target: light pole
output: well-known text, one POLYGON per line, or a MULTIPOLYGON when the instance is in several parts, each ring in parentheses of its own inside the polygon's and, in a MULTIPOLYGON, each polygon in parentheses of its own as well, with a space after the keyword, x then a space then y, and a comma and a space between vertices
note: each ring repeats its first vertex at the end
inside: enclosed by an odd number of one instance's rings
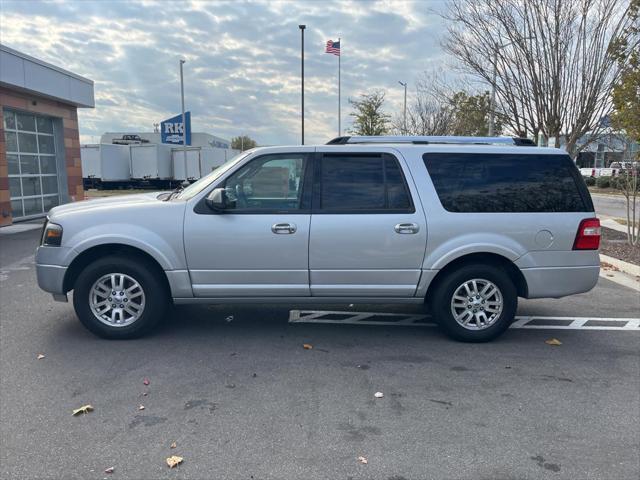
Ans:
POLYGON ((182 114, 183 136, 182 138, 183 142, 183 157, 185 170, 185 174, 187 171, 187 163, 186 142, 186 138, 187 134, 185 116, 184 90, 183 73, 183 64, 187 61, 180 59, 180 72, 181 94, 181 104, 182 114))
MULTIPOLYGON (((495 125, 495 104, 496 90, 497 70, 497 66, 498 54, 501 49, 505 48, 514 44, 516 42, 512 41, 505 44, 495 44, 494 47, 493 64, 492 87, 489 110, 488 135, 490 137, 494 135, 495 125)), ((525 37, 520 40, 529 40, 533 39, 533 37, 525 37)))
POLYGON ((307 25, 298 25, 301 32, 301 144, 304 145, 304 31, 307 25))
POLYGON ((407 84, 406 82, 398 81, 398 83, 404 87, 404 94, 403 125, 403 135, 407 135, 407 84))

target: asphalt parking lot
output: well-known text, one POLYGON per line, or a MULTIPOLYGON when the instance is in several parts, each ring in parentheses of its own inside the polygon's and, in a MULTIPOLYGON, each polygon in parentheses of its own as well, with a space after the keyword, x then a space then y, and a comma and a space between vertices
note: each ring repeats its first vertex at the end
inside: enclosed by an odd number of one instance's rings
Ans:
MULTIPOLYGON (((378 311, 418 315, 417 307, 399 306, 384 308, 369 305, 275 306, 245 305, 173 308, 164 327, 151 337, 133 341, 105 341, 92 336, 77 322, 70 304, 56 303, 36 286, 32 254, 40 232, 36 230, 0 237, 0 478, 173 478, 277 479, 282 478, 381 479, 539 479, 637 479, 640 475, 640 328, 596 330, 576 329, 511 329, 496 343, 473 345, 451 342, 435 328, 414 326, 289 323, 290 310, 378 311), (165 458, 179 454, 185 461, 176 469, 168 469, 165 458), (96 410, 73 418, 71 411, 88 403, 96 410), (559 347, 544 343, 553 337, 561 341, 559 347)), ((640 293, 602 277, 594 291, 566 299, 521 301, 518 315, 551 317, 640 318, 640 293)))

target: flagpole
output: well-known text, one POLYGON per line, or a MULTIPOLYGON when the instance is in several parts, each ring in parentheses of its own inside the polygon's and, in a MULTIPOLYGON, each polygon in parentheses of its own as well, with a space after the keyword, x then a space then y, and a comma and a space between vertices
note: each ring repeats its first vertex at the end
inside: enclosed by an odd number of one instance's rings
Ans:
POLYGON ((338 136, 341 136, 341 54, 342 50, 341 39, 339 36, 339 41, 340 49, 338 57, 338 82, 339 86, 338 93, 338 121, 339 125, 338 132, 338 136))

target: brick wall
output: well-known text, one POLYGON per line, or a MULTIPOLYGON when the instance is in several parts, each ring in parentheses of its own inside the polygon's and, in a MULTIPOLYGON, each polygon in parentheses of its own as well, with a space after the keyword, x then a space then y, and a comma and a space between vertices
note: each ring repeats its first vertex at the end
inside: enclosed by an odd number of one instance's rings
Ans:
POLYGON ((73 201, 82 200, 84 196, 80 156, 80 145, 78 128, 77 107, 56 101, 17 92, 0 86, 0 226, 12 224, 10 198, 8 180, 8 168, 6 156, 4 126, 2 111, 4 107, 55 117, 61 118, 63 124, 64 150, 69 198, 73 201))

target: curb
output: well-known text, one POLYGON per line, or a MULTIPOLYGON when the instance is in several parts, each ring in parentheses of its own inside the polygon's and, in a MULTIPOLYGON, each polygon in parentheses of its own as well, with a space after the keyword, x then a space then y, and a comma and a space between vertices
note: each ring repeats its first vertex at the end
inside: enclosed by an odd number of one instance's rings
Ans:
POLYGON ((623 272, 636 277, 640 276, 640 265, 638 265, 627 262, 602 254, 600 254, 600 261, 610 264, 618 269, 623 272))

